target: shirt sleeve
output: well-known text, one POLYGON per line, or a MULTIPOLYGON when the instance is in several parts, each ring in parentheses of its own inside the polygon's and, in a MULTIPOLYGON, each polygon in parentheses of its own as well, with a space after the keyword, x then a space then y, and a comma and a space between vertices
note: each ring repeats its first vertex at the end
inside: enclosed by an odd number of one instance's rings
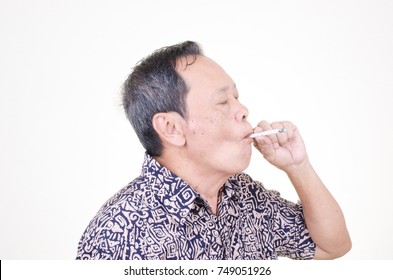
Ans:
POLYGON ((273 221, 274 241, 277 255, 283 257, 288 257, 292 259, 312 259, 315 254, 316 246, 311 237, 306 225, 304 217, 302 204, 300 202, 294 203, 281 197, 279 193, 275 191, 268 191, 270 198, 270 202, 274 211, 273 221))

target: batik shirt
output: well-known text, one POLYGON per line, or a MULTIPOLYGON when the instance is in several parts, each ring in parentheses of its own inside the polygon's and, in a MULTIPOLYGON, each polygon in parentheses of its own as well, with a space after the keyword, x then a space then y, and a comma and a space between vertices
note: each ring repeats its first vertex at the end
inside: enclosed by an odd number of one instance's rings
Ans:
POLYGON ((301 204, 288 201, 280 197, 278 192, 265 189, 261 183, 253 180, 245 173, 236 174, 228 179, 220 191, 217 212, 213 213, 206 200, 202 196, 183 180, 161 165, 146 153, 141 175, 107 201, 87 227, 78 245, 77 259, 230 259, 277 259, 280 255, 295 259, 312 259, 315 252, 315 246, 305 225, 301 204))

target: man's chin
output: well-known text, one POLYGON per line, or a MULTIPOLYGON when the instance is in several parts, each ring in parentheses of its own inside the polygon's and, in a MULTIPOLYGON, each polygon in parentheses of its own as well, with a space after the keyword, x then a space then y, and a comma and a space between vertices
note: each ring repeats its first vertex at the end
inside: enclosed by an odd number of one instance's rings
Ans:
POLYGON ((240 173, 246 170, 250 164, 251 160, 251 154, 248 156, 244 156, 240 159, 239 159, 235 162, 237 166, 236 167, 234 170, 234 174, 232 175, 240 173))

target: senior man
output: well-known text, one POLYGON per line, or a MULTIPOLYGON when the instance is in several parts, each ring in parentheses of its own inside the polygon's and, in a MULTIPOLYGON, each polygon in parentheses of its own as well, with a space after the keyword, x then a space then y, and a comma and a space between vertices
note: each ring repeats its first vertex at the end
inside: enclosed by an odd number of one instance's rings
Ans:
POLYGON ((276 259, 281 256, 297 259, 332 259, 342 256, 350 250, 351 243, 342 211, 334 198, 317 175, 309 161, 303 141, 298 129, 290 122, 260 122, 254 129, 247 120, 249 112, 239 101, 239 94, 234 81, 217 63, 205 56, 197 43, 189 41, 160 49, 138 63, 124 84, 122 96, 125 112, 146 152, 141 174, 106 202, 89 224, 78 245, 77 259, 276 259), (299 196, 300 202, 294 203, 281 197, 278 192, 268 189, 243 172, 250 163, 253 144, 266 160, 286 173, 299 196), (251 133, 285 127, 284 133, 250 138, 251 133))

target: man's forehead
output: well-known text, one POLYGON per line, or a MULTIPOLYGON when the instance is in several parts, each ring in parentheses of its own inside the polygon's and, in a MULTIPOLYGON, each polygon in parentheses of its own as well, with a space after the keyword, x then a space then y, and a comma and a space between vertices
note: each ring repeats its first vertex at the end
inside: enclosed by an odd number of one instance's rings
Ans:
POLYGON ((219 88, 214 92, 216 93, 226 93, 231 90, 234 89, 236 90, 236 83, 234 83, 230 85, 225 85, 219 88))
POLYGON ((221 83, 221 85, 216 86, 221 88, 221 87, 230 85, 233 81, 221 66, 211 59, 207 57, 200 55, 195 56, 197 57, 185 57, 179 60, 176 66, 176 70, 187 82, 192 83, 193 81, 198 82, 206 81, 213 82, 221 83), (226 82, 223 84, 220 82, 224 81, 226 82))
POLYGON ((177 60, 176 67, 176 71, 180 73, 180 74, 190 72, 200 72, 204 73, 217 72, 217 71, 225 73, 224 69, 216 62, 212 59, 203 55, 199 55, 193 56, 194 55, 190 55, 188 56, 182 57, 177 60))

